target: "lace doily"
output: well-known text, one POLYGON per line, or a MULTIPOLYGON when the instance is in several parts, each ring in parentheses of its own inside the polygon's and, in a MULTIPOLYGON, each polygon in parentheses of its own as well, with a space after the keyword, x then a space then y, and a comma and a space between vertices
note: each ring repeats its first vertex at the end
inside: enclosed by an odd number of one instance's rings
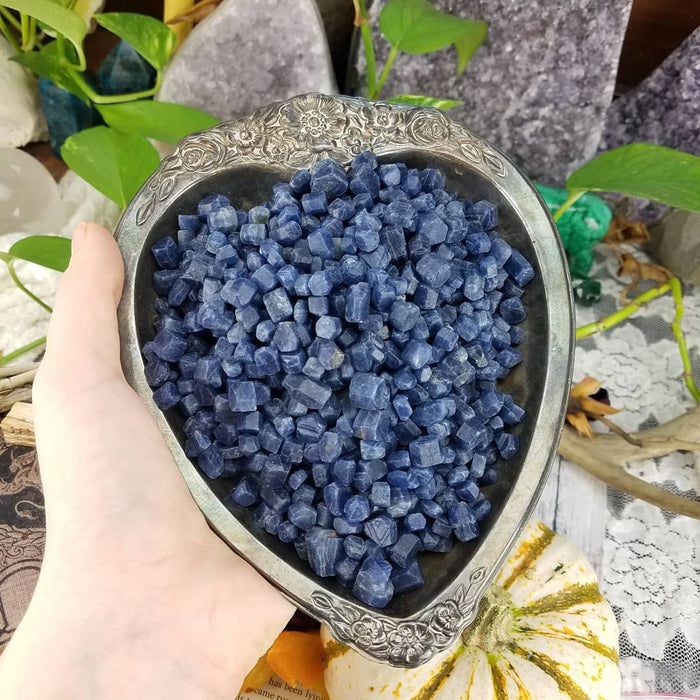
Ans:
MULTIPOLYGON (((624 692, 700 693, 700 521, 669 513, 613 489, 608 489, 606 535, 603 550, 601 590, 614 608, 620 627, 620 653, 624 692)), ((695 405, 683 382, 681 359, 669 325, 675 311, 669 294, 650 303, 629 320, 608 331, 577 343, 575 380, 580 380, 586 374, 597 377, 609 391, 613 406, 625 409, 613 419, 627 431, 641 430, 667 421, 695 405)), ((700 493, 700 454, 676 453, 666 457, 632 463, 630 473, 685 497, 697 498, 700 493)), ((619 307, 620 294, 625 283, 616 278, 617 261, 609 249, 598 245, 592 277, 602 282, 602 301, 591 308, 577 307, 577 326, 605 317, 619 307)), ((683 327, 693 363, 696 383, 700 382, 700 288, 685 287, 683 327)))

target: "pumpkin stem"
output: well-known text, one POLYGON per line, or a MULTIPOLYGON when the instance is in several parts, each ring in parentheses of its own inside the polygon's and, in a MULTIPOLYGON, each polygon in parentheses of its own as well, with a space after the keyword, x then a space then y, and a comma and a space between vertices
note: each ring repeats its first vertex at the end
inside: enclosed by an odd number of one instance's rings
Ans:
POLYGON ((464 645, 477 647, 487 654, 494 652, 511 638, 514 621, 514 607, 510 596, 507 591, 500 586, 494 584, 481 601, 479 612, 474 622, 462 632, 462 640, 464 645))

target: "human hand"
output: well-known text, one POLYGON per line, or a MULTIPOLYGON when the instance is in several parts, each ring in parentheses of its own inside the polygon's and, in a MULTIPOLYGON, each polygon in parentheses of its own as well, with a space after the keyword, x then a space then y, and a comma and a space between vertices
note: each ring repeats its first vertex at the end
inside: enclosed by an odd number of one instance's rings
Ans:
POLYGON ((91 699, 124 698, 234 698, 244 676, 275 639, 293 612, 293 607, 212 532, 196 506, 149 412, 125 381, 120 364, 116 309, 122 290, 123 268, 119 250, 108 232, 94 224, 80 224, 74 233, 72 261, 59 286, 49 332, 46 353, 34 385, 35 432, 46 505, 47 541, 44 563, 31 606, 0 661, 0 697, 91 699))

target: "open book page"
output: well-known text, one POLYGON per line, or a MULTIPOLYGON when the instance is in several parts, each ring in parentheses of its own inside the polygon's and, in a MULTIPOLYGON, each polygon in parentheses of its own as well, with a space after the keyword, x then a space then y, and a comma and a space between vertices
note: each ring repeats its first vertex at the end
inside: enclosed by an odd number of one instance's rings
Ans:
POLYGON ((324 700, 321 696, 312 690, 308 690, 303 688, 293 688, 276 676, 274 676, 265 687, 249 693, 244 693, 238 696, 237 700, 324 700))

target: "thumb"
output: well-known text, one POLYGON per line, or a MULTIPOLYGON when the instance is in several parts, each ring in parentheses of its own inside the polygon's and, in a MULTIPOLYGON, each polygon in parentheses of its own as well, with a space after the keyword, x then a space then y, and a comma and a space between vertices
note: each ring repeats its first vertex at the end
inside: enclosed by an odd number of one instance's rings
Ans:
POLYGON ((59 285, 49 328, 45 358, 42 367, 44 374, 60 377, 63 381, 84 380, 90 384, 108 376, 121 376, 119 341, 116 311, 123 285, 123 262, 116 242, 107 230, 94 223, 82 222, 76 228, 73 236, 71 261, 59 285))

